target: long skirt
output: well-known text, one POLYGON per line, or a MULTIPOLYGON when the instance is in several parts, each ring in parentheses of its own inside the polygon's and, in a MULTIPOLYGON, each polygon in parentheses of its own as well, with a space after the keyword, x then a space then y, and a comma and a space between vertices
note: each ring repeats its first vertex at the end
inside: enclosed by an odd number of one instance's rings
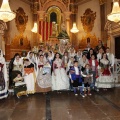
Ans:
POLYGON ((101 75, 96 79, 95 86, 98 88, 113 88, 114 86, 114 79, 112 75, 106 76, 108 75, 101 75))
POLYGON ((43 69, 40 71, 39 72, 37 77, 36 86, 36 92, 47 92, 51 91, 51 85, 52 87, 51 78, 51 68, 46 68, 50 70, 49 71, 48 73, 46 72, 47 73, 43 73, 43 69))
POLYGON ((61 68, 59 69, 55 69, 54 73, 55 71, 55 76, 53 72, 52 74, 52 90, 68 90, 70 85, 69 84, 69 79, 65 71, 65 69, 61 68))
POLYGON ((8 86, 6 81, 5 84, 5 88, 4 89, 0 91, 0 99, 7 98, 8 96, 8 86))
POLYGON ((24 77, 24 80, 26 84, 27 90, 27 94, 34 94, 35 92, 35 78, 34 73, 30 73, 30 74, 24 77))

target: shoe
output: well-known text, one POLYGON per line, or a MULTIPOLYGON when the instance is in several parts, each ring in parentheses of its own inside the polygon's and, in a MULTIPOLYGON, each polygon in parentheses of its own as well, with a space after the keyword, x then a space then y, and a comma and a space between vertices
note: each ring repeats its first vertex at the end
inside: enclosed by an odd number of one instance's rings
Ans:
POLYGON ((85 98, 87 95, 88 94, 84 94, 85 98))
POLYGON ((89 93, 88 95, 91 96, 93 94, 89 93))
POLYGON ((78 96, 78 94, 75 94, 75 96, 78 96))
POLYGON ((86 96, 82 93, 79 94, 84 98, 86 96))

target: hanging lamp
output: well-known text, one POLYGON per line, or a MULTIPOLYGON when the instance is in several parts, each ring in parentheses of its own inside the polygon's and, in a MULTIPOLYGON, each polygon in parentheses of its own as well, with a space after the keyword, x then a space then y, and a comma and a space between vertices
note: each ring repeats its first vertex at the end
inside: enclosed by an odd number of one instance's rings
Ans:
POLYGON ((75 22, 74 21, 72 29, 70 30, 72 33, 76 33, 79 32, 78 28, 77 27, 75 22))
POLYGON ((2 21, 6 22, 13 20, 16 16, 16 13, 12 11, 11 11, 8 0, 3 0, 0 10, 0 20, 4 20, 2 21))
POLYGON ((37 33, 38 29, 37 24, 35 21, 34 26, 31 31, 35 33, 37 33))
POLYGON ((107 19, 114 22, 119 22, 120 20, 120 12, 119 1, 113 1, 113 5, 112 12, 111 13, 107 15, 107 19))

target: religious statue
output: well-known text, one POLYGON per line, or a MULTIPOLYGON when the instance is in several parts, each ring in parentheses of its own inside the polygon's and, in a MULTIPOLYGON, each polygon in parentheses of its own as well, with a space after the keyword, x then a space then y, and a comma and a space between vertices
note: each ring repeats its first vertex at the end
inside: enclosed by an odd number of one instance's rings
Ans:
POLYGON ((56 37, 57 33, 57 26, 56 22, 52 22, 52 37, 56 37))
POLYGON ((65 23, 62 23, 61 26, 61 31, 58 36, 58 39, 69 39, 69 36, 66 30, 66 28, 65 23))

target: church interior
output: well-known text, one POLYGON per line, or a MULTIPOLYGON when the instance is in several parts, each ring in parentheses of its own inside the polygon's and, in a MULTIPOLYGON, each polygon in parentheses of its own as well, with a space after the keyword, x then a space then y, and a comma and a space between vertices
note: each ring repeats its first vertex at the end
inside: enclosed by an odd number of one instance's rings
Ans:
POLYGON ((47 94, 43 92, 17 98, 10 90, 8 97, 4 99, 0 99, 0 120, 120 120, 120 93, 119 95, 120 87, 120 10, 119 3, 120 5, 120 0, 0 0, 0 49, 2 52, 6 62, 7 68, 11 60, 17 52, 22 58, 27 52, 31 51, 36 55, 42 46, 49 45, 54 46, 61 45, 70 44, 74 47, 75 51, 82 50, 86 49, 89 45, 91 48, 95 48, 98 44, 100 40, 105 48, 110 48, 110 53, 114 55, 114 63, 112 72, 114 77, 114 87, 113 87, 106 91, 102 90, 98 92, 92 90, 92 96, 88 96, 84 98, 80 96, 74 96, 74 93, 70 91, 62 91, 61 93, 57 93, 57 91, 51 91, 47 94), (8 5, 4 5, 3 11, 1 10, 3 2, 8 2, 10 9, 8 5), (8 12, 10 10, 9 14, 5 14, 5 8, 8 12), (116 7, 114 3, 117 3, 116 7))

